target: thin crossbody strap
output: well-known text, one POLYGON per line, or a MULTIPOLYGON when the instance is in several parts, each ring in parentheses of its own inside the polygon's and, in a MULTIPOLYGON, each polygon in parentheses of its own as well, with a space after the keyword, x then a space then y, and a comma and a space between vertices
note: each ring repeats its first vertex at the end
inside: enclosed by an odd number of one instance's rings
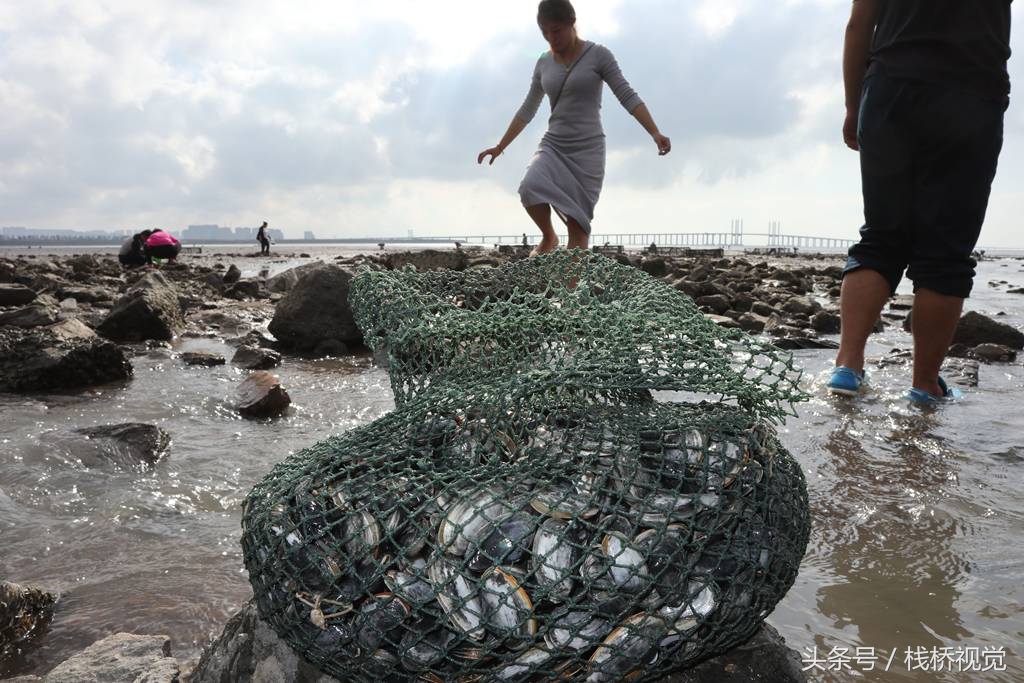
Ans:
POLYGON ((566 83, 574 67, 582 60, 589 50, 593 47, 594 43, 591 42, 574 62, 570 66, 557 93, 552 101, 551 109, 552 113, 560 98, 566 83))

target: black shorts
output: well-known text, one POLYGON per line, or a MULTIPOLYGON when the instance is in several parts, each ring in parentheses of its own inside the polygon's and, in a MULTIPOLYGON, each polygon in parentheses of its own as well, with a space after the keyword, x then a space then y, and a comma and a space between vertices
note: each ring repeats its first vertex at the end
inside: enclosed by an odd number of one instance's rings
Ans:
POLYGON ((967 298, 972 288, 976 262, 971 257, 983 223, 1003 141, 1003 119, 1006 103, 982 99, 965 91, 938 84, 889 77, 879 72, 866 79, 861 98, 858 127, 865 223, 860 232, 860 241, 850 249, 845 272, 865 267, 885 276, 894 294, 905 269, 916 290, 921 287, 950 296, 967 298))
POLYGON ((176 258, 180 251, 180 244, 173 245, 162 245, 153 247, 147 249, 147 253, 150 258, 172 259, 176 258))

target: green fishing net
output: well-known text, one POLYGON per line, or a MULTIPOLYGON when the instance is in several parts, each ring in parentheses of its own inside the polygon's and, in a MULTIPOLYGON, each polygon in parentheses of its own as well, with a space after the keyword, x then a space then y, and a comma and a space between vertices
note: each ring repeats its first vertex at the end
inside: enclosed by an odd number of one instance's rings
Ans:
POLYGON ((573 249, 491 268, 459 272, 363 271, 351 282, 350 303, 370 347, 386 352, 397 409, 371 423, 297 453, 279 465, 248 494, 242 519, 245 561, 261 615, 301 656, 341 680, 427 681, 654 680, 742 643, 752 635, 794 582, 810 533, 806 485, 799 467, 779 443, 772 428, 802 397, 790 358, 742 333, 709 323, 687 297, 640 271, 598 255, 573 249))

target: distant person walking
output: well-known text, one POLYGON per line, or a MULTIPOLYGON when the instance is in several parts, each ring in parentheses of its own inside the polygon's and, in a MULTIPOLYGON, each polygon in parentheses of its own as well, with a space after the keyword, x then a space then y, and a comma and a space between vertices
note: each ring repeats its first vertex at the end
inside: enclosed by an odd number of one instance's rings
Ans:
POLYGON ((860 154, 865 221, 859 242, 850 249, 841 292, 841 344, 829 386, 833 393, 856 395, 864 382, 864 349, 887 298, 894 294, 905 270, 915 290, 912 318, 914 345, 912 386, 906 398, 922 405, 957 396, 938 375, 961 314, 963 301, 971 293, 976 263, 971 256, 982 226, 1002 144, 1004 112, 1009 104, 1010 0, 854 0, 846 35, 843 63, 846 98, 845 143, 860 154))
POLYGON ((152 231, 145 243, 146 262, 151 264, 154 258, 159 259, 165 259, 170 262, 174 262, 180 252, 181 246, 180 242, 171 235, 161 229, 157 228, 152 231))
POLYGON ((611 51, 602 45, 580 39, 576 29, 576 13, 569 0, 542 0, 538 5, 537 23, 551 49, 540 57, 536 64, 529 93, 499 143, 478 154, 478 164, 490 155, 490 165, 532 120, 546 93, 552 105, 548 128, 519 188, 521 199, 526 211, 542 232, 542 240, 530 255, 548 253, 559 245, 550 217, 552 207, 568 228, 569 248, 588 246, 594 210, 603 185, 606 152, 605 139, 600 117, 602 86, 606 82, 620 103, 651 135, 661 156, 670 152, 670 138, 661 134, 646 106, 623 76, 611 51))
POLYGON ((148 262, 145 253, 145 243, 152 231, 144 230, 131 236, 124 241, 121 246, 118 257, 121 264, 129 269, 143 266, 148 262))
POLYGON ((261 245, 261 255, 270 255, 270 246, 271 242, 267 230, 268 224, 265 220, 260 227, 257 234, 257 240, 261 245))

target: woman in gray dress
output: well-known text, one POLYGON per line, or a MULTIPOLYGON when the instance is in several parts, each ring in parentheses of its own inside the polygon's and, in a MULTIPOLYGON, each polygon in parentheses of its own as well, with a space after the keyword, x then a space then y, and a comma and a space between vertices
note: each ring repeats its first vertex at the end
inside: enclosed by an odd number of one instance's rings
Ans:
POLYGON ((661 134, 646 106, 624 78, 611 52, 604 46, 580 39, 575 28, 576 14, 569 0, 543 0, 538 7, 538 25, 551 50, 540 57, 535 67, 529 93, 498 145, 479 153, 478 164, 490 155, 490 165, 534 118, 545 93, 552 103, 548 128, 519 188, 523 206, 542 232, 542 239, 531 255, 551 252, 559 243, 550 219, 552 207, 567 227, 569 238, 568 247, 588 248, 594 209, 603 183, 605 163, 605 138, 600 118, 602 83, 607 83, 623 107, 639 121, 656 143, 660 156, 671 150, 670 139, 661 134))

